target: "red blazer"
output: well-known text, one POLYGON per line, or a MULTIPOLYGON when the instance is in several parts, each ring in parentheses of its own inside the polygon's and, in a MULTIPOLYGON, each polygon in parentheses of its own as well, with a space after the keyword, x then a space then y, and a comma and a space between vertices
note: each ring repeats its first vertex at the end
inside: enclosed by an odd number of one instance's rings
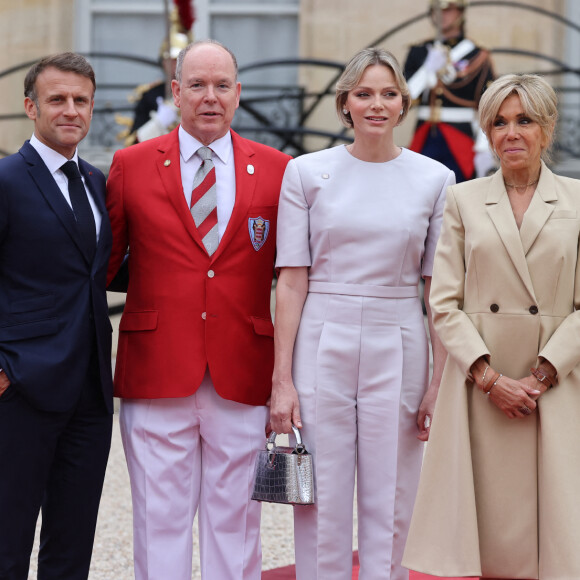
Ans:
POLYGON ((116 152, 107 183, 107 204, 113 232, 113 246, 109 269, 109 282, 116 273, 129 246, 129 281, 126 304, 121 321, 115 373, 115 396, 129 398, 186 397, 197 391, 208 365, 215 389, 223 398, 247 404, 263 405, 270 395, 273 364, 273 328, 270 311, 270 300, 275 251, 277 208, 283 172, 290 157, 269 147, 244 139, 232 131, 236 181, 235 205, 225 233, 212 258, 206 252, 186 202, 181 181, 178 129, 169 134, 116 152), (257 217, 265 221, 256 224, 257 217))

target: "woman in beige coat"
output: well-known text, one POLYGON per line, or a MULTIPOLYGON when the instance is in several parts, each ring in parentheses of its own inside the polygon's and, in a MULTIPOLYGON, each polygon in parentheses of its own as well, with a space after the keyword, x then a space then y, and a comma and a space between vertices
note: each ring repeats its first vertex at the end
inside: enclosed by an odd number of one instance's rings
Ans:
POLYGON ((403 564, 408 568, 436 575, 513 579, 569 580, 580 579, 580 366, 580 269, 579 265, 580 181, 554 175, 545 164, 557 118, 557 101, 553 89, 538 75, 506 75, 491 84, 480 103, 480 122, 502 167, 495 175, 448 188, 443 225, 434 265, 431 298, 435 327, 449 354, 443 374, 403 564))

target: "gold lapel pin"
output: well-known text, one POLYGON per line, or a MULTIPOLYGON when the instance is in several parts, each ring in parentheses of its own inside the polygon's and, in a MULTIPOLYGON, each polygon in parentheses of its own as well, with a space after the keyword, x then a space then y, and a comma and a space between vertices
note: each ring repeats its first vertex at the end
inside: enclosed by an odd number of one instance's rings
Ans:
POLYGON ((247 170, 248 174, 253 175, 255 170, 254 166, 250 164, 247 165, 247 170))
POLYGON ((167 167, 169 167, 171 163, 172 162, 168 159, 167 158, 164 162, 164 166, 167 167))

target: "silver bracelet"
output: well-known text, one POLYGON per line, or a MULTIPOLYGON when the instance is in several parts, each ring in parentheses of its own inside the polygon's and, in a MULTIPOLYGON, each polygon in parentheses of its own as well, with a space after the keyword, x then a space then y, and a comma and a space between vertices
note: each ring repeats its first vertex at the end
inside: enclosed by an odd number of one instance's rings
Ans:
POLYGON ((492 389, 498 382, 503 376, 504 375, 500 373, 496 380, 495 380, 490 388, 487 392, 488 397, 492 389))
POLYGON ((485 380, 486 374, 488 370, 490 367, 491 366, 487 365, 482 376, 482 390, 485 386, 485 380))

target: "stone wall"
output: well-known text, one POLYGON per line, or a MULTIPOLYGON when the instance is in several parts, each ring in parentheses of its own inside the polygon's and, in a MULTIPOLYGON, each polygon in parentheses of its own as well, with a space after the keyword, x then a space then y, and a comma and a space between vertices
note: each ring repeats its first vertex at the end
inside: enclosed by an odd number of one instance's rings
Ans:
MULTIPOLYGON (((386 32, 427 11, 430 2, 426 0, 302 0, 301 8, 300 45, 303 57, 346 61, 359 49, 373 44, 386 32)), ((483 6, 471 5, 466 12, 466 31, 468 36, 484 47, 516 48, 546 54, 559 59, 564 59, 564 44, 567 31, 563 25, 537 13, 505 6, 483 6)), ((402 64, 411 45, 433 37, 433 29, 429 20, 424 18, 394 34, 380 45, 394 53, 402 64)), ((512 72, 539 72, 552 69, 553 65, 542 60, 510 55, 498 55, 493 57, 497 75, 512 72)), ((520 0, 525 4, 563 15, 566 11, 566 0, 520 0)), ((301 80, 307 87, 322 87, 332 75, 317 69, 310 69, 302 74, 301 80)), ((326 106, 312 122, 318 127, 336 128, 338 124, 333 106, 326 106)), ((407 144, 414 124, 412 113, 403 126, 397 130, 397 142, 402 145, 407 144)))
MULTIPOLYGON (((427 11, 429 0, 302 0, 300 6, 299 38, 300 56, 307 58, 320 58, 344 63, 360 48, 373 44, 388 31, 427 11)), ((19 64, 34 60, 46 54, 74 48, 74 23, 80 20, 74 9, 83 5, 77 0, 0 0, 0 71, 19 64)), ((467 34, 477 42, 488 47, 514 48, 533 51, 564 60, 567 28, 540 14, 505 6, 472 6, 467 9, 467 34)), ((410 45, 432 37, 433 31, 429 19, 423 18, 394 34, 381 44, 403 61, 410 45)), ((23 111, 22 83, 25 71, 0 79, 0 115, 23 111)), ((2 121, 0 136, 0 150, 15 151, 32 130, 32 124, 27 120, 20 119, 12 121, 2 121)), ((495 55, 494 60, 498 74, 516 71, 544 71, 554 66, 542 60, 509 55, 495 55)), ((300 81, 310 92, 320 90, 331 83, 336 71, 306 66, 300 75, 300 81)), ((314 128, 335 131, 339 127, 331 94, 309 124, 314 128)), ((568 5, 566 0, 520 0, 526 4, 565 15, 568 5)), ((397 130, 397 142, 406 146, 414 123, 411 115, 405 124, 397 130)), ((324 146, 324 139, 311 147, 324 146)))
MULTIPOLYGON (((48 54, 72 49, 73 37, 74 0, 0 0, 0 72, 20 64, 34 61, 48 54)), ((24 112, 23 82, 26 70, 0 78, 0 115, 24 112)), ((17 149, 25 139, 29 138, 33 130, 33 123, 24 118, 11 121, 2 121, 0 136, 0 149, 11 152, 17 149)))

